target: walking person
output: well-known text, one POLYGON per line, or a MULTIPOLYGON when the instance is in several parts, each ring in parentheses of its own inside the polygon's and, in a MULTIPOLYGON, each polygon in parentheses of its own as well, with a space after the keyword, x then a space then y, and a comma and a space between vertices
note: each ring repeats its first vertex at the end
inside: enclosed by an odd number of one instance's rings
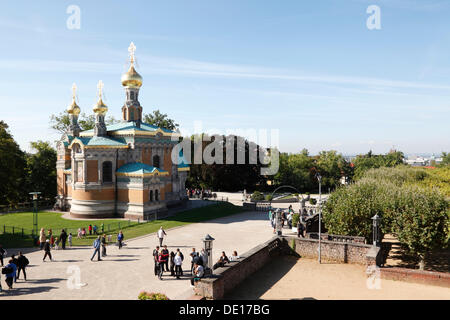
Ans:
POLYGON ((50 261, 53 261, 52 256, 50 251, 51 251, 50 241, 51 240, 47 239, 44 244, 43 249, 45 253, 44 258, 43 256, 43 260, 44 262, 47 256, 50 258, 50 261))
POLYGON ((0 245, 0 258, 2 268, 4 265, 4 258, 7 254, 6 248, 5 250, 1 244, 0 245))
POLYGON ((40 249, 43 250, 44 246, 44 245, 46 241, 45 229, 43 228, 41 228, 40 233, 39 239, 40 245, 40 249))
POLYGON ((158 231, 157 235, 159 239, 160 246, 162 247, 163 239, 165 235, 167 235, 162 226, 161 226, 159 230, 158 231))
MULTIPOLYGON (((16 266, 16 272, 19 264, 18 259, 14 256, 16 255, 12 255, 11 258, 12 263, 16 266)), ((17 282, 17 271, 16 274, 14 276, 14 282, 17 282)))
POLYGON ((98 235, 97 229, 98 229, 96 225, 93 226, 93 231, 95 235, 98 235))
POLYGON ((92 235, 92 226, 90 223, 88 227, 89 235, 92 235))
POLYGON ((24 276, 24 280, 26 281, 26 267, 28 266, 29 262, 29 260, 23 255, 21 251, 19 251, 19 255, 17 259, 18 264, 17 267, 18 267, 17 274, 17 280, 18 280, 20 276, 20 272, 22 271, 24 276))
POLYGON ((93 245, 94 249, 95 249, 93 254, 91 258, 91 261, 93 261, 93 259, 97 253, 97 255, 98 261, 102 261, 101 257, 100 259, 100 248, 101 244, 100 237, 99 235, 95 241, 94 241, 93 245))
POLYGON ((122 230, 121 230, 118 235, 117 239, 119 248, 120 250, 122 247, 122 243, 124 239, 124 236, 122 230))
POLYGON ((183 259, 181 256, 181 252, 179 251, 178 250, 174 258, 175 268, 175 275, 178 280, 182 274, 182 263, 183 259))
POLYGON ((72 233, 69 233, 68 237, 68 241, 69 247, 72 247, 72 237, 73 239, 72 233))
POLYGON ((62 249, 65 250, 67 238, 68 236, 65 230, 63 228, 60 235, 61 245, 62 249))
POLYGON ((165 262, 163 255, 160 253, 158 257, 158 277, 161 281, 162 279, 162 278, 164 270, 163 266, 165 262))
POLYGON ((54 240, 54 249, 57 250, 59 249, 59 245, 60 241, 57 236, 54 240))
MULTIPOLYGON (((13 283, 16 276, 17 268, 12 259, 10 259, 8 264, 3 268, 9 273, 6 273, 6 277, 5 281, 8 286, 9 289, 11 290, 13 287, 13 283)), ((3 274, 3 271, 2 272, 3 274)))
POLYGON ((102 257, 105 257, 107 255, 106 252, 106 244, 107 246, 106 238, 106 234, 103 234, 102 239, 101 237, 102 253, 102 257))
POLYGON ((82 233, 81 228, 78 228, 77 234, 77 238, 80 239, 82 238, 82 233))

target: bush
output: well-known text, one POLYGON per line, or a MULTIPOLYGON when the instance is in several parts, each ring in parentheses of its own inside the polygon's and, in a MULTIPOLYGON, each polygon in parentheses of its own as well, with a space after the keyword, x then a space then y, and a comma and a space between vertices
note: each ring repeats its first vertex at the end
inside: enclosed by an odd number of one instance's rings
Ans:
POLYGON ((266 195, 265 198, 265 200, 270 201, 272 201, 273 198, 272 195, 266 195))
POLYGON ((388 233, 394 234, 402 244, 407 246, 410 252, 423 259, 428 252, 438 248, 445 248, 449 246, 450 208, 449 203, 441 193, 435 188, 424 188, 417 185, 428 179, 429 174, 421 169, 402 167, 395 168, 382 168, 368 171, 357 183, 344 187, 339 188, 331 194, 323 208, 323 219, 329 233, 354 236, 364 236, 370 243, 372 239, 372 217, 377 213, 381 218, 381 235, 388 233))
POLYGON ((145 291, 141 291, 138 297, 139 300, 169 300, 169 299, 165 294, 159 293, 149 293, 145 291))
POLYGON ((316 205, 317 204, 317 200, 315 198, 311 198, 309 201, 311 205, 316 205))
POLYGON ((255 201, 259 201, 264 200, 264 196, 261 192, 257 191, 256 191, 251 195, 251 199, 255 201))

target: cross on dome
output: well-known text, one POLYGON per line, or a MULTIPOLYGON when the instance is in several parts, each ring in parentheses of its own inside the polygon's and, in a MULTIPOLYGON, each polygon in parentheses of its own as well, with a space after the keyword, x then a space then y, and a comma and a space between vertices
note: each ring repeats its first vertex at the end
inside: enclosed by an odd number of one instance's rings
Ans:
POLYGON ((133 63, 135 62, 135 55, 136 47, 133 42, 131 42, 129 47, 128 49, 130 56, 130 62, 133 63))
POLYGON ((100 100, 102 97, 103 90, 104 86, 104 84, 101 79, 98 83, 97 87, 98 91, 98 96, 100 100))

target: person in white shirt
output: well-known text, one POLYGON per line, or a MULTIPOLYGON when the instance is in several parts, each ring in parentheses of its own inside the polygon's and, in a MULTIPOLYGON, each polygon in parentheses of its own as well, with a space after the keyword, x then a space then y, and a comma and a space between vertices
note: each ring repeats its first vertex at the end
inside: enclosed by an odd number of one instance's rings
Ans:
POLYGON ((203 248, 201 251, 201 258, 203 267, 207 267, 208 263, 208 256, 205 250, 203 248))
POLYGON ((232 257, 231 255, 229 258, 229 260, 232 261, 236 261, 240 258, 237 253, 237 251, 233 251, 232 257))
POLYGON ((204 275, 204 269, 201 265, 195 264, 194 267, 195 272, 192 278, 191 279, 191 286, 195 286, 194 285, 195 282, 200 280, 204 275))
POLYGON ((162 247, 163 239, 165 235, 167 235, 164 230, 162 226, 161 226, 157 233, 158 239, 159 237, 160 247, 162 247))
POLYGON ((179 252, 177 252, 174 258, 175 268, 175 275, 177 279, 179 279, 181 274, 182 274, 182 264, 183 258, 182 260, 181 253, 179 252))

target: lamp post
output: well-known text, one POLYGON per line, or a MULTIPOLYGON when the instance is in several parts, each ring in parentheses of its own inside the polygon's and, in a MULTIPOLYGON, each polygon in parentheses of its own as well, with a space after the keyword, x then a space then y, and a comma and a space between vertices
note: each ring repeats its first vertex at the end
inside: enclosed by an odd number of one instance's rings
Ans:
POLYGON ((204 249, 207 255, 207 265, 205 269, 205 274, 207 273, 212 275, 213 272, 211 271, 213 270, 212 265, 212 252, 213 242, 215 239, 208 234, 201 240, 204 242, 204 249))
POLYGON ((38 195, 42 193, 40 192, 31 192, 28 194, 32 195, 33 203, 33 236, 36 238, 38 234, 38 214, 37 216, 38 210, 38 195))
POLYGON ((319 238, 318 257, 318 262, 321 263, 321 180, 322 178, 320 174, 318 173, 317 172, 316 177, 319 183, 319 238))
POLYGON ((379 230, 381 218, 376 214, 371 218, 373 221, 373 246, 378 246, 379 242, 379 230))

